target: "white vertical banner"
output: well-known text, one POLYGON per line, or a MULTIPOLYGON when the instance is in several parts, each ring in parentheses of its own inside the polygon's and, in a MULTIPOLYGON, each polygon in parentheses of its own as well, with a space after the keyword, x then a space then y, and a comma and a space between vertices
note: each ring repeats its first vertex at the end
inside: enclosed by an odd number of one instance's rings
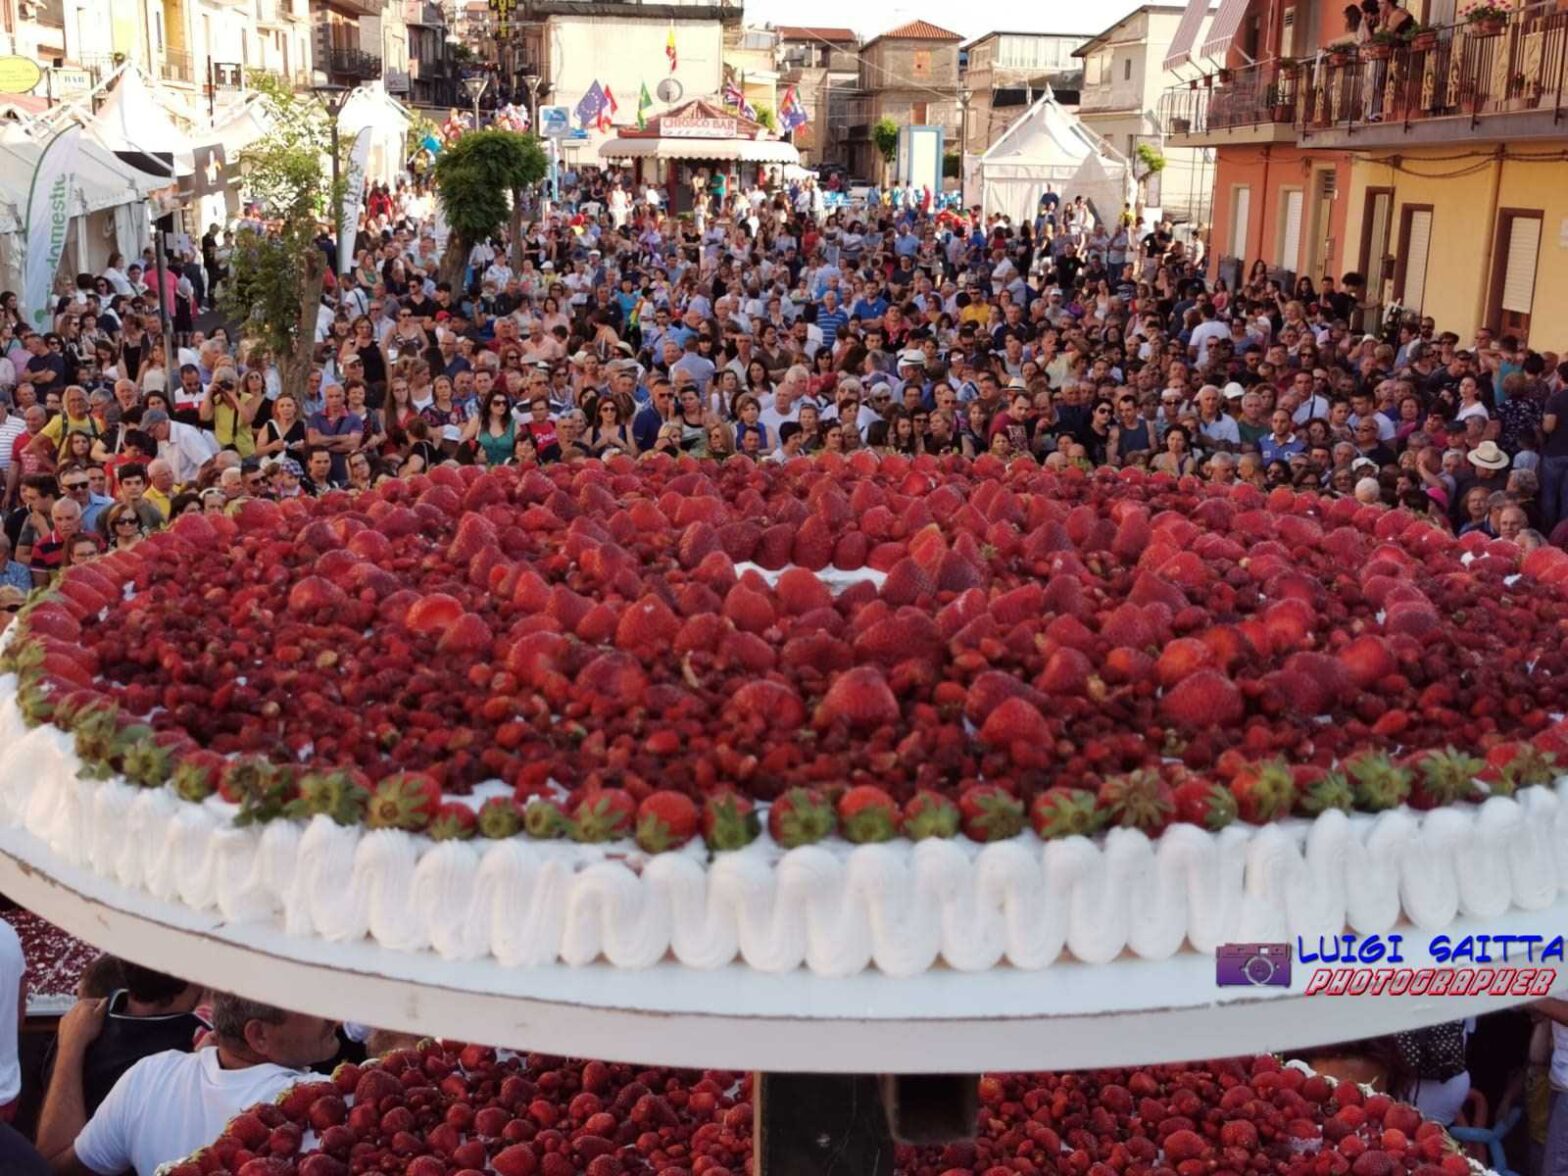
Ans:
POLYGON ((24 251, 23 308, 31 323, 40 331, 52 330, 52 284, 67 244, 74 167, 82 131, 78 125, 72 125, 55 136, 42 149, 31 181, 26 212, 26 235, 24 251))
POLYGON ((365 184, 371 149, 371 128, 366 126, 359 129, 349 153, 341 209, 341 227, 337 256, 339 273, 347 273, 354 268, 353 250, 357 235, 357 222, 364 204, 365 184))

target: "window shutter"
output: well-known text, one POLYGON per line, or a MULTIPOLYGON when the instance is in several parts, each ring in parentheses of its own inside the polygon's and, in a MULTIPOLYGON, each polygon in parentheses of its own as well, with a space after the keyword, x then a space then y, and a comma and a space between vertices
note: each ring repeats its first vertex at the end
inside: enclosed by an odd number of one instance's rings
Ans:
POLYGON ((1510 221, 1507 262, 1504 275, 1501 305, 1502 310, 1523 314, 1531 313, 1541 225, 1540 218, 1515 216, 1510 221))
POLYGON ((1235 190, 1235 214, 1232 229, 1232 253, 1237 259, 1245 261, 1250 217, 1250 187, 1242 186, 1235 190))
POLYGON ((1400 297, 1403 308, 1420 313, 1423 307, 1432 218, 1432 212, 1428 210, 1411 210, 1404 287, 1400 297))
POLYGON ((1284 10, 1282 18, 1279 55, 1282 59, 1295 56, 1294 36, 1295 32, 1296 12, 1295 7, 1290 7, 1284 10))
POLYGON ((1299 189, 1285 192, 1285 203, 1283 221, 1280 265, 1286 269, 1294 271, 1298 265, 1300 250, 1301 225, 1303 206, 1303 194, 1299 189))

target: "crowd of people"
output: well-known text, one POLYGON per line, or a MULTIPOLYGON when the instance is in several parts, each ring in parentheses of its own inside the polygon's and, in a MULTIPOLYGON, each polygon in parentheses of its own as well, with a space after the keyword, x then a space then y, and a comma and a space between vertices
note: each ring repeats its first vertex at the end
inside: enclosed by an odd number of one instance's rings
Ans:
POLYGON ((826 452, 992 455, 1054 467, 1134 467, 1214 481, 1308 489, 1417 510, 1442 527, 1544 543, 1568 512, 1568 363, 1483 327, 1464 340, 1426 317, 1376 323, 1355 275, 1282 286, 1260 261, 1234 288, 1204 275, 1197 246, 1125 209, 1103 224, 1083 200, 1046 194, 1032 223, 928 209, 917 201, 824 211, 809 185, 765 189, 756 177, 730 176, 705 227, 667 213, 657 191, 613 170, 583 169, 564 174, 562 202, 530 220, 520 242, 499 237, 473 247, 461 282, 439 281, 439 225, 432 192, 416 183, 371 190, 352 263, 321 306, 314 368, 301 385, 285 387, 280 362, 238 325, 185 332, 167 349, 149 265, 117 263, 61 292, 50 331, 29 327, 13 294, 0 294, 0 449, 7 547, 0 592, 43 584, 60 567, 130 544, 184 511, 225 511, 242 498, 360 490, 446 462, 493 465, 667 453, 776 462, 826 452))

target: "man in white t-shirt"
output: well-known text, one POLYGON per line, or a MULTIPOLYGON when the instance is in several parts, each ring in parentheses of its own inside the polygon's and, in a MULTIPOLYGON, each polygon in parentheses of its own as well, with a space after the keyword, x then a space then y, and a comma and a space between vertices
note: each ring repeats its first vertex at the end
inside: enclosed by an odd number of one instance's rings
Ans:
MULTIPOLYGON (((112 1176, 130 1170, 141 1176, 153 1176, 160 1165, 184 1158, 214 1140, 237 1113, 259 1102, 268 1102, 306 1076, 304 1068, 332 1058, 338 1049, 335 1021, 293 1013, 223 993, 214 999, 212 1011, 214 1046, 191 1053, 169 1051, 142 1058, 121 1077, 97 1111, 75 1135, 73 1144, 50 1159, 55 1172, 77 1176, 112 1176)), ((81 1069, 86 1048, 102 1028, 106 1001, 80 1001, 60 1023, 57 1059, 48 1097, 63 1116, 74 1109, 77 1121, 84 1120, 81 1069)))
POLYGON ((23 990, 26 964, 19 938, 8 922, 0 919, 0 1108, 15 1102, 21 1091, 22 1081, 18 1043, 19 1010, 23 1007, 24 994, 23 990))

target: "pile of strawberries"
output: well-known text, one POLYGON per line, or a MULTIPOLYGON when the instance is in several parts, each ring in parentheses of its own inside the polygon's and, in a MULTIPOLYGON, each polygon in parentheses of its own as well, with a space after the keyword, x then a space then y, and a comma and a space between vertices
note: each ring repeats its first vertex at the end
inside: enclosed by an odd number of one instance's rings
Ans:
POLYGON ((74 570, 25 617, 7 658, 21 674, 24 714, 72 732, 89 771, 239 803, 244 822, 310 815, 447 836, 633 838, 655 853, 703 836, 716 851, 755 838, 764 809, 772 837, 789 847, 837 833, 855 842, 926 836, 1010 837, 1029 825, 1046 838, 1126 825, 1155 835, 1175 820, 1215 827, 1341 809, 1433 808, 1550 781, 1568 746, 1567 552, 1449 535, 1415 516, 1346 500, 1113 471, 1056 473, 997 461, 856 455, 777 465, 652 457, 537 469, 440 469, 354 497, 244 502, 233 517, 191 516, 134 548, 74 570), (877 570, 835 596, 817 574, 827 568, 877 570), (490 779, 510 787, 478 804, 472 789, 490 779))
MULTIPOLYGON (((751 1170, 753 1116, 750 1075, 672 1070, 499 1053, 487 1047, 426 1042, 364 1066, 342 1065, 331 1079, 303 1084, 236 1117, 210 1146, 171 1169, 167 1176, 347 1176, 370 1172, 425 1176, 736 1176, 751 1170)), ((1089 1072, 984 1075, 975 1139, 943 1147, 897 1149, 899 1176, 1394 1176, 1472 1176, 1472 1168, 1443 1130, 1406 1104, 1281 1065, 1272 1055, 1207 1063, 1089 1072)))

